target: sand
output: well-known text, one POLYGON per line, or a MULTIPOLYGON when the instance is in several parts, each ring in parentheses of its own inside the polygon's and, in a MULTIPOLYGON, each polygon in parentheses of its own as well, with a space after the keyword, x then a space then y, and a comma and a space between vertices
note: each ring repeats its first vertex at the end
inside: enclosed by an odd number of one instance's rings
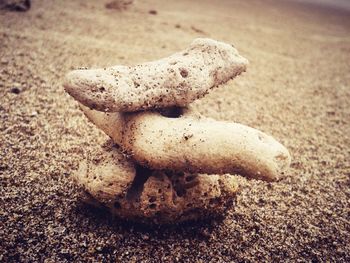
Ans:
POLYGON ((350 24, 350 13, 308 5, 271 0, 261 1, 221 1, 215 4, 209 0, 197 4, 191 0, 165 1, 158 0, 138 1, 135 6, 124 12, 105 8, 103 1, 44 1, 36 0, 29 12, 0 12, 0 262, 77 262, 100 261, 163 262, 294 261, 350 261, 350 24), (123 222, 112 218, 106 211, 94 209, 80 201, 82 193, 72 182, 71 176, 86 151, 102 143, 107 138, 84 118, 77 105, 64 91, 61 83, 66 72, 76 67, 101 67, 116 64, 132 64, 161 58, 184 48, 196 37, 209 37, 234 44, 243 56, 251 60, 247 72, 193 104, 202 114, 221 120, 236 121, 262 130, 274 136, 288 147, 293 157, 291 168, 284 178, 274 184, 240 178, 241 190, 234 205, 225 219, 183 225, 152 228, 123 222))

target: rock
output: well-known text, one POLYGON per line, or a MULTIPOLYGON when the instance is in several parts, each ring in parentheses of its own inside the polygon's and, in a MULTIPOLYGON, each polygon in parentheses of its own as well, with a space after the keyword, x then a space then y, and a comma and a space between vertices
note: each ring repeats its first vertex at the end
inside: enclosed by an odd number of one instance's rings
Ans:
POLYGON ((232 205, 232 201, 238 189, 237 181, 233 175, 214 175, 179 173, 156 171, 134 165, 131 161, 127 160, 112 143, 108 142, 100 149, 89 154, 88 159, 82 162, 78 171, 75 176, 75 181, 85 189, 86 197, 85 201, 95 206, 105 207, 113 214, 123 219, 152 224, 164 224, 177 223, 190 220, 195 220, 223 215, 227 209, 232 205))
POLYGON ((31 1, 29 0, 4 0, 0 1, 0 9, 6 9, 12 11, 17 11, 22 12, 27 11, 30 9, 31 5, 31 1))
POLYGON ((17 87, 12 87, 10 91, 12 93, 17 95, 22 91, 17 87))
POLYGON ((134 1, 132 0, 114 0, 116 1, 112 1, 106 4, 105 5, 106 8, 109 9, 123 10, 127 9, 130 5, 132 5, 134 1))
POLYGON ((151 10, 150 9, 149 14, 156 15, 159 13, 155 10, 151 10))
POLYGON ((159 111, 143 111, 136 113, 106 113, 89 109, 84 106, 80 106, 90 121, 112 138, 115 143, 121 146, 124 151, 133 156, 134 160, 140 164, 154 169, 201 173, 220 174, 229 173, 242 175, 252 178, 273 181, 278 179, 289 167, 291 160, 288 150, 280 143, 272 137, 256 129, 238 123, 218 121, 201 116, 191 108, 179 108, 163 109, 159 111))
POLYGON ((198 38, 193 41, 187 49, 156 61, 139 64, 132 67, 120 65, 107 68, 84 70, 75 70, 67 74, 64 84, 65 90, 78 101, 87 107, 102 111, 119 112, 131 112, 150 109, 177 106, 182 107, 186 106, 191 102, 204 96, 212 89, 231 80, 246 70, 248 60, 242 57, 232 45, 206 38, 198 38))

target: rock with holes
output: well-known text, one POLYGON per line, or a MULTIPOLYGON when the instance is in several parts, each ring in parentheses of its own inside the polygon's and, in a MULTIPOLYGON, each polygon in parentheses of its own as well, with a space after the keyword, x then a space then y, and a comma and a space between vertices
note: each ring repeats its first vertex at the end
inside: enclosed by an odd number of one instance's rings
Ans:
POLYGON ((76 70, 69 73, 64 84, 65 90, 78 101, 91 108, 102 111, 110 111, 129 112, 141 110, 174 106, 185 106, 196 99, 203 97, 211 89, 226 82, 245 71, 248 61, 240 55, 236 49, 231 45, 210 39, 199 38, 194 40, 187 49, 157 61, 149 62, 130 67, 126 66, 117 66, 100 69, 76 70))
POLYGON ((89 109, 83 106, 82 108, 85 114, 95 125, 103 130, 108 135, 140 164, 155 169, 162 170, 166 169, 179 172, 220 174, 229 173, 237 173, 248 177, 271 181, 275 180, 289 167, 291 158, 287 149, 272 137, 256 129, 237 123, 218 121, 200 116, 196 113, 189 109, 177 108, 173 110, 151 111, 132 113, 106 113, 89 109))
POLYGON ((86 193, 86 201, 94 205, 108 208, 111 213, 123 219, 138 221, 155 224, 162 224, 177 223, 189 220, 196 220, 221 215, 231 206, 238 187, 235 177, 231 175, 213 175, 178 173, 157 171, 138 166, 127 160, 116 147, 109 142, 99 150, 88 155, 87 159, 83 162, 75 176, 76 182, 84 188, 86 193))
POLYGON ((75 180, 84 187, 91 203, 108 208, 114 214, 122 218, 150 223, 173 223, 220 215, 232 204, 232 198, 237 190, 235 177, 226 173, 237 173, 248 177, 270 181, 274 180, 288 168, 291 160, 288 150, 272 137, 260 131, 241 124, 218 121, 203 117, 187 108, 189 103, 207 94, 210 89, 226 82, 245 71, 248 61, 239 55, 234 46, 208 39, 196 39, 186 50, 157 61, 140 64, 132 67, 122 66, 91 70, 77 70, 68 74, 64 86, 67 92, 81 103, 81 108, 90 121, 106 133, 131 160, 126 159, 115 147, 105 146, 102 151, 94 153, 81 165, 75 180))
POLYGON ((185 173, 156 173, 149 178, 145 184, 140 200, 140 205, 143 216, 151 219, 157 223, 181 222, 185 221, 202 219, 224 215, 226 210, 232 205, 233 198, 238 190, 238 185, 233 175, 215 175, 199 174, 197 175, 185 173))
POLYGON ((134 165, 130 162, 118 151, 117 146, 111 143, 107 143, 93 153, 88 153, 86 159, 80 163, 78 171, 74 175, 74 179, 76 183, 84 187, 86 191, 86 196, 85 201, 92 204, 96 204, 97 200, 99 204, 110 204, 116 202, 117 198, 122 197, 119 202, 115 204, 118 209, 123 204, 123 208, 127 209, 127 203, 125 197, 127 192, 135 178, 136 170, 134 165))

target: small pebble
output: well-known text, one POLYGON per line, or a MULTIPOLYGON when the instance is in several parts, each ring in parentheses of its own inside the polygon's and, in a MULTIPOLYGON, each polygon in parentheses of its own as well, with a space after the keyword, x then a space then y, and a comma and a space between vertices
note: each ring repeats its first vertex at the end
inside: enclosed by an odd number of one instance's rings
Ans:
POLYGON ((150 9, 149 14, 156 15, 159 13, 155 10, 151 10, 150 9))
POLYGON ((18 94, 22 91, 20 89, 16 87, 12 87, 10 91, 10 92, 14 94, 18 94))
POLYGON ((149 240, 149 236, 145 234, 140 237, 144 240, 149 240))

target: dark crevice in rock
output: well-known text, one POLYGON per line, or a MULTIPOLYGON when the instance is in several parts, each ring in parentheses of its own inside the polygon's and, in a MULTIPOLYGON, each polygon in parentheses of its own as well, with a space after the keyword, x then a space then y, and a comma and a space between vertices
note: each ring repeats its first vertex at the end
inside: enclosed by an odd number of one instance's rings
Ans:
POLYGON ((137 165, 136 168, 136 174, 134 179, 130 187, 127 192, 126 197, 127 201, 134 201, 140 198, 141 195, 144 187, 144 185, 150 176, 151 176, 152 172, 150 169, 139 165, 137 165))
POLYGON ((180 107, 169 107, 165 108, 159 109, 159 112, 162 116, 170 118, 179 118, 184 113, 184 109, 180 107))

